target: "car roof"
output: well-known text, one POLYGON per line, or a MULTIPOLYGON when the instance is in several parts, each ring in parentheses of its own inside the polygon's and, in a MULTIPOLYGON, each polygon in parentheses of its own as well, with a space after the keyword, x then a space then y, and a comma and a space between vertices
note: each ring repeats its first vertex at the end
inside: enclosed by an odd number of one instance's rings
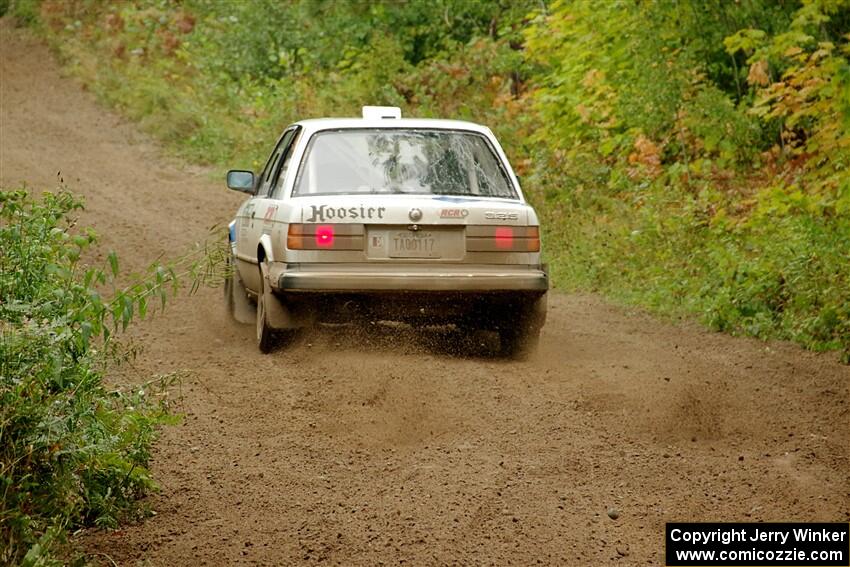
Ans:
POLYGON ((466 121, 441 119, 407 118, 318 118, 299 121, 295 123, 311 133, 322 130, 358 128, 395 128, 465 130, 480 133, 488 136, 492 136, 490 129, 485 126, 466 121))

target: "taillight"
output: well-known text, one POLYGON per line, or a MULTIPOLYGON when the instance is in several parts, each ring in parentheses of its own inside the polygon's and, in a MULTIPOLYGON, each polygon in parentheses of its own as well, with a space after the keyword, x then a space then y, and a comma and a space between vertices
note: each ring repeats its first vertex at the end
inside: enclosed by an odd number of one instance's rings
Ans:
POLYGON ((471 225, 466 227, 466 250, 470 252, 536 252, 540 251, 539 226, 503 226, 481 225, 471 225))
POLYGON ((363 250, 364 244, 364 226, 357 224, 298 224, 294 223, 289 225, 287 237, 287 248, 293 250, 363 250))
POLYGON ((513 228, 509 227, 496 227, 494 236, 496 245, 500 250, 511 250, 513 247, 513 242, 514 238, 513 233, 513 228))
POLYGON ((526 250, 529 252, 540 252, 540 243, 539 226, 533 226, 531 227, 527 227, 526 232, 526 250))

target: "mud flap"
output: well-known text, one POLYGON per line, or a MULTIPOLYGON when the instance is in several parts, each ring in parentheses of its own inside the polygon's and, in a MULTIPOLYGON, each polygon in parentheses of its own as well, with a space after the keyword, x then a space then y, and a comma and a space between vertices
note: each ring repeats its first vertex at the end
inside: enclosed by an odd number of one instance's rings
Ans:
POLYGON ((256 317, 255 307, 249 299, 243 283, 235 267, 232 262, 228 262, 228 267, 230 273, 225 283, 225 292, 228 312, 235 321, 241 324, 254 324, 256 317))
POLYGON ((547 295, 545 294, 530 303, 526 303, 514 316, 503 321, 499 327, 501 355, 519 360, 525 360, 536 351, 541 330, 546 321, 547 305, 547 295))
POLYGON ((255 308, 249 300, 240 280, 239 287, 235 292, 233 299, 233 307, 232 314, 234 319, 241 324, 253 324, 256 317, 255 308))
POLYGON ((263 262, 261 268, 263 283, 262 287, 264 296, 266 313, 266 318, 268 326, 275 330, 294 329, 304 326, 303 322, 299 321, 275 294, 272 292, 269 280, 269 272, 267 263, 263 262))
POLYGON ((545 293, 536 300, 529 311, 530 327, 539 331, 542 328, 546 321, 548 302, 547 295, 549 294, 545 293))

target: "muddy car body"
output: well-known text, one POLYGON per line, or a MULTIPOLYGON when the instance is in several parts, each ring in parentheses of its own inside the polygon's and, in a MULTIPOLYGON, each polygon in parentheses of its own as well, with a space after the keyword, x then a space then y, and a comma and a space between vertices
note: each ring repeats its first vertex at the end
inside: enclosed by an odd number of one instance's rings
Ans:
POLYGON ((474 123, 444 120, 402 119, 397 108, 365 107, 362 119, 320 119, 298 122, 284 130, 261 173, 236 170, 228 172, 228 187, 251 194, 228 227, 233 269, 225 290, 232 315, 244 322, 254 319, 260 349, 267 352, 281 335, 318 322, 344 323, 358 319, 400 321, 415 324, 453 324, 463 331, 489 330, 498 332, 505 354, 525 353, 536 340, 544 321, 548 277, 541 261, 538 217, 526 202, 505 154, 490 130, 474 123))

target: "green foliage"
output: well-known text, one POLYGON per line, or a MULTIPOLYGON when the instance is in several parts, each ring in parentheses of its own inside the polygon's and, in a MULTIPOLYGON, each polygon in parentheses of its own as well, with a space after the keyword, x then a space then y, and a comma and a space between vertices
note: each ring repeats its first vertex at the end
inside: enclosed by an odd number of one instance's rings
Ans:
POLYGON ((850 185, 849 95, 847 1, 789 3, 753 2, 742 3, 620 2, 600 3, 578 0, 556 3, 526 30, 528 58, 538 65, 533 101, 539 123, 552 126, 538 131, 540 167, 548 170, 534 180, 542 185, 556 280, 572 287, 588 287, 662 311, 697 313, 713 328, 763 337, 792 338, 813 349, 844 349, 844 359, 850 358, 850 255, 850 225, 848 220, 850 185), (835 17, 845 25, 829 26, 835 17))
POLYGON ((212 2, 197 0, 182 3, 154 0, 129 3, 91 3, 83 10, 67 5, 42 5, 42 23, 56 31, 57 47, 98 96, 140 122, 143 128, 169 143, 182 156, 193 161, 222 165, 237 162, 258 168, 266 157, 267 140, 276 137, 285 125, 298 118, 334 115, 357 115, 364 104, 417 105, 439 115, 446 100, 473 117, 483 120, 488 110, 501 107, 499 96, 521 84, 521 56, 518 51, 519 20, 539 3, 535 0, 512 2, 454 0, 372 3, 322 1, 294 2, 284 8, 274 2, 212 2), (472 94, 476 100, 462 104, 472 94))
POLYGON ((0 191, 0 414, 0 541, 0 560, 5 564, 44 565, 56 562, 51 552, 68 529, 81 525, 115 527, 120 519, 140 513, 134 500, 155 486, 146 467, 158 425, 171 421, 166 391, 178 376, 160 376, 146 384, 112 389, 104 383, 104 374, 130 354, 115 340, 115 332, 150 310, 149 300, 156 298, 161 306, 181 274, 197 273, 197 261, 182 261, 173 266, 156 266, 150 276, 121 289, 114 284, 120 275, 118 258, 110 253, 108 270, 83 266, 80 259, 97 239, 91 230, 75 230, 72 214, 82 206, 69 192, 45 193, 41 200, 34 200, 26 191, 0 191), (111 286, 110 297, 102 295, 111 286))
POLYGON ((14 16, 18 22, 28 25, 37 25, 39 22, 39 4, 38 0, 0 0, 0 16, 4 16, 10 14, 14 16))

